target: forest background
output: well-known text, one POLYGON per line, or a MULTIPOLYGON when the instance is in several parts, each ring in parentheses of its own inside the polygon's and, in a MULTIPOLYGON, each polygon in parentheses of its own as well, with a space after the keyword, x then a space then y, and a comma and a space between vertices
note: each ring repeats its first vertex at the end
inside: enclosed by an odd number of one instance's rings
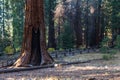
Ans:
MULTIPOLYGON (((108 48, 119 49, 120 47, 120 1, 118 0, 44 0, 45 21, 46 27, 46 39, 48 51, 71 49, 77 48, 78 49, 84 49, 88 48, 94 49, 99 48, 101 51, 105 52, 108 48)), ((25 15, 24 17, 25 7, 25 0, 0 0, 0 55, 9 54, 13 54, 19 52, 20 52, 22 41, 23 35, 24 21, 25 15)))

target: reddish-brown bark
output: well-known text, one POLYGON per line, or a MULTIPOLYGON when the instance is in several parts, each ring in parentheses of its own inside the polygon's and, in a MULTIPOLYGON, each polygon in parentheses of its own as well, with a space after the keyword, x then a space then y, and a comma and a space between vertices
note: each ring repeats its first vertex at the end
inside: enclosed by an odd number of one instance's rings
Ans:
POLYGON ((22 47, 21 54, 20 56, 14 64, 14 66, 18 67, 19 66, 26 66, 30 64, 32 65, 36 65, 45 64, 52 63, 53 61, 53 60, 49 54, 48 53, 46 49, 46 44, 45 31, 44 16, 43 0, 26 0, 25 13, 25 24, 23 38, 23 42, 22 47))

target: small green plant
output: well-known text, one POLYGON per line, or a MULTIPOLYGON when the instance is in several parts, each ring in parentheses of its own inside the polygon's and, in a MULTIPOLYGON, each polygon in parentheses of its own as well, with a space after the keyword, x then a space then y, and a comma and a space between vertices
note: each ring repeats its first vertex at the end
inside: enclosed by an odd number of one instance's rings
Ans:
POLYGON ((64 49, 63 48, 59 48, 59 51, 64 51, 64 49))
POLYGON ((118 52, 117 51, 116 49, 111 49, 113 50, 109 50, 109 53, 114 55, 118 52))
POLYGON ((107 37, 106 37, 102 40, 101 45, 100 51, 103 53, 108 53, 109 45, 109 40, 111 40, 107 37))
POLYGON ((12 42, 8 39, 5 38, 1 39, 0 37, 0 51, 3 55, 4 52, 3 52, 7 45, 8 47, 11 43, 12 42))
POLYGON ((101 57, 105 60, 109 60, 114 58, 114 55, 112 54, 105 54, 101 57))
POLYGON ((108 47, 104 46, 100 48, 100 52, 103 53, 108 53, 108 47))
POLYGON ((111 40, 107 37, 106 37, 102 40, 101 45, 101 46, 105 46, 108 47, 109 45, 109 41, 111 40))
POLYGON ((10 55, 14 54, 14 48, 11 46, 7 46, 4 51, 5 54, 10 55))
POLYGON ((54 52, 56 50, 53 48, 48 48, 48 52, 54 52))
POLYGON ((117 35, 116 42, 115 40, 116 48, 119 49, 120 49, 120 35, 117 35))

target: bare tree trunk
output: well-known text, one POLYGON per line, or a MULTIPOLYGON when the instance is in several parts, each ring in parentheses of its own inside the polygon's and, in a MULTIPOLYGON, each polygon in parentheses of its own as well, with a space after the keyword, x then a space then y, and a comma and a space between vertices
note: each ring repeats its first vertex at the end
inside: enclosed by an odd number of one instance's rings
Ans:
POLYGON ((89 38, 88 36, 89 41, 89 45, 90 47, 94 47, 96 44, 96 39, 95 35, 96 37, 95 30, 95 19, 94 14, 91 14, 89 21, 90 19, 90 25, 88 29, 89 38))
POLYGON ((28 64, 35 65, 46 64, 54 62, 53 61, 53 60, 49 54, 48 53, 46 49, 46 44, 45 31, 44 16, 43 0, 26 0, 25 15, 25 24, 23 38, 23 42, 22 47, 21 54, 20 56, 14 64, 14 66, 17 66, 15 67, 30 65, 28 64))
POLYGON ((102 0, 98 0, 98 6, 97 13, 98 11, 97 15, 96 26, 96 45, 99 45, 100 41, 102 41, 102 39, 101 34, 102 36, 101 32, 102 28, 101 30, 101 6, 102 0))
POLYGON ((76 5, 76 11, 74 23, 74 27, 76 38, 76 48, 77 48, 81 47, 79 46, 82 45, 82 33, 81 20, 81 13, 79 5, 79 0, 77 0, 76 5))
POLYGON ((54 0, 49 0, 49 31, 48 35, 49 33, 48 40, 48 48, 56 48, 55 37, 54 23, 53 17, 54 19, 54 14, 52 10, 54 5, 54 3, 53 5, 54 0))
POLYGON ((86 25, 85 36, 86 44, 86 48, 90 47, 89 46, 88 34, 89 36, 88 31, 89 22, 88 24, 89 19, 88 16, 89 18, 88 14, 89 14, 88 8, 89 10, 88 2, 89 4, 89 0, 87 0, 86 3, 86 8, 85 13, 86 11, 85 16, 85 25, 86 23, 85 27, 86 25))

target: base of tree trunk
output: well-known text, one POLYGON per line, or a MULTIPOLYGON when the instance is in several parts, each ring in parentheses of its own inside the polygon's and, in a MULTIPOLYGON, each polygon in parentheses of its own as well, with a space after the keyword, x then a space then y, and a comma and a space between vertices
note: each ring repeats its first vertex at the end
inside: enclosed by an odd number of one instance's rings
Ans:
POLYGON ((52 64, 54 61, 52 57, 48 55, 47 58, 41 57, 41 61, 40 59, 41 62, 37 61, 39 62, 36 61, 35 63, 36 63, 35 65, 32 61, 33 64, 31 64, 31 54, 30 54, 26 51, 25 50, 23 54, 22 52, 22 54, 13 65, 15 67, 25 67, 34 66, 38 66, 43 65, 52 64))

